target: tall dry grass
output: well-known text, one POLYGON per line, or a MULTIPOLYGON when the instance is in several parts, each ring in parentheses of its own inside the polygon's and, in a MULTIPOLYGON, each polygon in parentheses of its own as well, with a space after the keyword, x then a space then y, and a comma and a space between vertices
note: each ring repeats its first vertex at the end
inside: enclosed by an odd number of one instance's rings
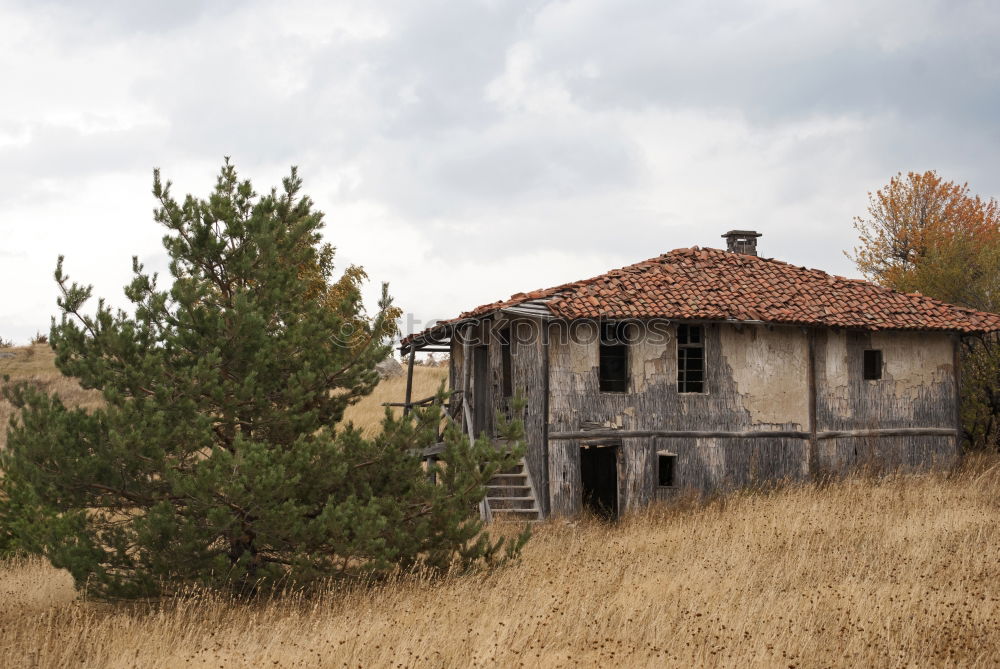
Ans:
POLYGON ((805 667, 946 666, 987 667, 1000 665, 1000 463, 989 459, 952 473, 844 480, 824 487, 801 485, 775 491, 734 494, 703 506, 692 502, 653 508, 610 526, 590 520, 541 524, 519 562, 496 573, 428 581, 415 576, 369 588, 331 589, 312 598, 289 595, 270 602, 246 604, 199 592, 179 601, 127 606, 89 603, 77 599, 66 576, 36 561, 13 562, 0 569, 0 663, 9 666, 171 667, 496 666, 722 666, 805 667))

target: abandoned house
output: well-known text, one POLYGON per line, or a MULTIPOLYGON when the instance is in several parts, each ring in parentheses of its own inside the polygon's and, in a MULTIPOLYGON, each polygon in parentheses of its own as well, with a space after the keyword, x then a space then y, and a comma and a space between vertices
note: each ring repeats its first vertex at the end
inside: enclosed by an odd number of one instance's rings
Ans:
POLYGON ((610 516, 688 487, 707 491, 780 479, 800 479, 868 463, 913 469, 950 464, 959 453, 958 346, 962 336, 1000 331, 1000 315, 960 308, 917 294, 902 294, 868 283, 757 256, 757 232, 733 230, 725 235, 728 250, 685 248, 595 277, 490 303, 403 339, 401 351, 411 362, 420 351, 450 352, 451 411, 469 433, 491 435, 497 413, 504 414, 513 396, 523 396, 527 452, 521 467, 491 480, 483 510, 486 515, 531 518, 576 514, 586 506, 610 516))

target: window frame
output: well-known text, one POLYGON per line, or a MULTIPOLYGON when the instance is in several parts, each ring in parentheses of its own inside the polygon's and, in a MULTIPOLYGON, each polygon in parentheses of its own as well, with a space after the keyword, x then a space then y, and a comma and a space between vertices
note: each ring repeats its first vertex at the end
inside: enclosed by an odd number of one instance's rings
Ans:
POLYGON ((677 454, 667 451, 657 451, 657 487, 661 489, 671 489, 677 487, 677 454), (663 483, 664 477, 664 461, 669 462, 669 479, 670 483, 666 484, 663 483))
POLYGON ((877 381, 883 379, 884 364, 884 355, 882 349, 864 349, 862 352, 862 379, 866 381, 877 381), (870 364, 870 355, 873 354, 874 362, 870 364), (874 375, 870 375, 870 370, 874 370, 874 375))
POLYGON ((705 336, 706 328, 703 324, 678 323, 675 333, 676 344, 677 390, 678 394, 688 395, 693 394, 707 394, 708 390, 707 383, 707 361, 705 336), (693 381, 687 378, 689 372, 698 370, 688 370, 689 352, 693 350, 701 350, 700 381, 693 381), (690 333, 693 328, 699 334, 697 343, 692 343, 690 333), (696 390, 690 389, 691 384, 700 384, 700 388, 696 390), (682 328, 685 335, 682 342, 682 328), (684 363, 682 370, 682 350, 684 363))
POLYGON ((630 355, 629 324, 623 321, 603 321, 599 323, 598 342, 598 383, 599 391, 603 393, 628 393, 630 386, 630 355), (607 378, 606 373, 605 361, 612 359, 620 361, 623 370, 620 378, 607 378), (612 335, 608 335, 608 329, 613 329, 612 335))

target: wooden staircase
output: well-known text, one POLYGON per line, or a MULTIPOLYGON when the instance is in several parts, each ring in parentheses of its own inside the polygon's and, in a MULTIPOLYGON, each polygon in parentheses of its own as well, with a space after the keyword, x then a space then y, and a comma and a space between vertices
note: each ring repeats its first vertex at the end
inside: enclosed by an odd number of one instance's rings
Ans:
POLYGON ((526 521, 532 522, 541 520, 541 510, 538 505, 534 487, 523 457, 521 462, 513 467, 497 474, 488 482, 484 510, 485 520, 526 521))

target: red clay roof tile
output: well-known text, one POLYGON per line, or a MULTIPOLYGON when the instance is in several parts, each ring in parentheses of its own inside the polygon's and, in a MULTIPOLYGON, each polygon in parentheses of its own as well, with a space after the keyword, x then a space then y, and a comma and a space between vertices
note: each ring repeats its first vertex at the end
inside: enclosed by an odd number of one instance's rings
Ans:
POLYGON ((484 315, 534 299, 548 299, 546 305, 554 316, 569 319, 592 317, 620 319, 759 320, 776 323, 867 329, 941 330, 967 333, 1000 331, 1000 315, 947 304, 919 294, 903 294, 860 280, 841 277, 775 260, 714 249, 694 247, 675 251, 595 277, 543 290, 515 294, 510 299, 485 305, 464 313, 454 321, 484 315))

